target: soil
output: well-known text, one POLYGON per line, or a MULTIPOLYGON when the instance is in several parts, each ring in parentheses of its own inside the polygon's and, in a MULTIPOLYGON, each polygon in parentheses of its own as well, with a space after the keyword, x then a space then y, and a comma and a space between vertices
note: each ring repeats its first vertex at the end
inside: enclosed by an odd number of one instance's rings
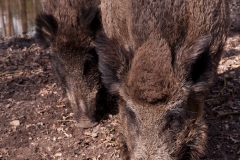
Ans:
MULTIPOLYGON (((84 129, 76 128, 72 111, 68 104, 62 101, 60 97, 62 90, 56 83, 56 79, 51 72, 51 65, 49 59, 49 52, 43 50, 37 45, 32 37, 27 35, 23 36, 10 38, 0 38, 0 160, 47 160, 51 159, 64 160, 116 160, 121 159, 119 152, 120 144, 118 140, 118 131, 119 119, 118 115, 110 116, 108 120, 103 120, 99 125, 91 129, 84 129)), ((209 134, 208 148, 204 160, 240 160, 240 34, 236 32, 230 32, 226 45, 224 55, 220 63, 216 84, 212 89, 206 101, 205 111, 204 115, 209 128, 209 134)))

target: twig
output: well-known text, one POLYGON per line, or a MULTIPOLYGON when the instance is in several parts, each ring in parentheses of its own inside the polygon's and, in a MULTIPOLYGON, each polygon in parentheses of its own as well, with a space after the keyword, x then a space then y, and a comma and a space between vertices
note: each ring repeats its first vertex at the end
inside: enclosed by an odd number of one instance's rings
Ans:
POLYGON ((15 85, 22 87, 29 87, 34 85, 22 85, 15 83, 15 85))
POLYGON ((56 121, 61 123, 62 122, 76 122, 76 120, 58 120, 56 121))
POLYGON ((216 117, 222 117, 230 115, 235 115, 240 114, 240 112, 226 112, 228 113, 221 114, 216 117))
POLYGON ((17 70, 15 71, 11 71, 5 72, 1 74, 0 73, 0 77, 3 76, 10 74, 18 73, 23 72, 28 72, 26 71, 21 70, 17 70))
POLYGON ((219 91, 218 97, 223 95, 223 91, 225 90, 227 85, 227 81, 225 77, 223 80, 224 80, 224 85, 220 92, 219 91))
POLYGON ((35 43, 31 45, 28 49, 30 49, 36 45, 35 43))

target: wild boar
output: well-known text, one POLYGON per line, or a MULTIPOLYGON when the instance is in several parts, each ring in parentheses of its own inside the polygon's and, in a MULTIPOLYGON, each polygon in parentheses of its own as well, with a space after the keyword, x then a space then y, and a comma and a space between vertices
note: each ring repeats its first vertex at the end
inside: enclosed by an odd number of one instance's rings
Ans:
POLYGON ((123 136, 125 151, 123 155, 123 159, 148 160, 197 160, 204 154, 207 138, 207 127, 203 118, 203 113, 204 101, 209 89, 213 84, 217 73, 217 69, 222 53, 227 36, 229 21, 229 8, 228 0, 147 0, 143 1, 129 0, 114 1, 102 0, 101 5, 102 20, 104 31, 100 32, 97 37, 95 43, 99 57, 99 69, 102 74, 103 84, 110 89, 113 94, 119 94, 121 98, 119 99, 121 130, 123 136))
POLYGON ((77 126, 84 128, 92 127, 98 124, 99 119, 98 113, 102 111, 107 104, 106 98, 109 97, 106 92, 106 88, 102 84, 99 70, 98 69, 98 56, 93 45, 93 41, 95 37, 95 33, 101 28, 100 10, 99 6, 100 2, 99 0, 63 0, 59 1, 47 0, 42 0, 43 11, 36 17, 36 39, 44 48, 51 47, 51 59, 52 67, 60 85, 61 85, 68 98, 69 102, 73 109, 77 122, 77 126))

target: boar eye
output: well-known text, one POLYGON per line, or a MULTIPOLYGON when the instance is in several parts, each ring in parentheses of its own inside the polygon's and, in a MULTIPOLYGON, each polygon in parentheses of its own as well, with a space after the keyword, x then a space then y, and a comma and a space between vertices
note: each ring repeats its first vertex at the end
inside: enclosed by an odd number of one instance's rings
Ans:
POLYGON ((126 107, 126 114, 128 118, 128 120, 131 122, 129 123, 136 124, 136 116, 134 112, 135 111, 133 111, 128 107, 126 107))
POLYGON ((87 52, 87 53, 85 57, 84 58, 84 63, 83 74, 86 75, 94 68, 96 68, 96 67, 98 63, 98 56, 95 49, 93 48, 92 48, 88 51, 87 52))
POLYGON ((166 130, 176 130, 181 129, 181 127, 183 124, 183 120, 180 114, 178 113, 169 113, 168 115, 167 113, 166 120, 166 124, 164 128, 166 130))

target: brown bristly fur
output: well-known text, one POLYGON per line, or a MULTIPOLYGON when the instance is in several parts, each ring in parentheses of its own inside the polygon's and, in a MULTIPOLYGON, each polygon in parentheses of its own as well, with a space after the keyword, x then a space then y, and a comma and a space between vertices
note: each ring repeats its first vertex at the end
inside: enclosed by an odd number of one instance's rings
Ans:
POLYGON ((71 106, 73 109, 78 126, 85 128, 93 127, 97 124, 101 116, 98 117, 99 112, 104 113, 104 109, 107 104, 114 102, 116 98, 108 94, 106 89, 102 84, 99 70, 98 69, 98 56, 94 47, 93 44, 96 34, 102 27, 101 22, 100 7, 99 9, 100 0, 63 0, 59 1, 47 0, 42 0, 43 11, 38 16, 36 20, 36 38, 40 45, 46 48, 51 46, 51 57, 52 67, 60 85, 64 91, 64 96, 67 96, 71 106), (110 98, 109 102, 105 101, 107 97, 110 98))
POLYGON ((223 47, 227 37, 229 9, 227 0, 181 0, 177 1, 171 0, 158 0, 138 1, 130 0, 114 1, 102 0, 101 5, 102 21, 104 30, 98 33, 95 43, 99 57, 99 69, 102 74, 103 84, 110 89, 113 94, 119 94, 121 98, 119 105, 122 127, 121 131, 124 137, 125 159, 178 160, 198 160, 204 153, 207 137, 207 127, 202 117, 205 97, 213 83, 217 72, 217 67, 221 57, 223 47))

